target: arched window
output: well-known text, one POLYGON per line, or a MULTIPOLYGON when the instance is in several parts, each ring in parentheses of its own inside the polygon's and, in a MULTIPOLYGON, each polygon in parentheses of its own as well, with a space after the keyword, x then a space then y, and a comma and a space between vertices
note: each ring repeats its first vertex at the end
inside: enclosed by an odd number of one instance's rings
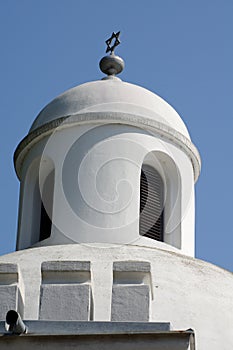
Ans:
POLYGON ((52 170, 48 175, 45 180, 43 187, 41 190, 41 197, 40 218, 40 226, 39 237, 39 241, 41 241, 50 237, 51 233, 52 221, 53 201, 54 191, 54 170, 52 170))
POLYGON ((159 173, 152 167, 148 165, 143 165, 141 170, 140 191, 140 214, 139 229, 140 235, 159 241, 163 241, 164 219, 164 186, 163 181, 159 173))

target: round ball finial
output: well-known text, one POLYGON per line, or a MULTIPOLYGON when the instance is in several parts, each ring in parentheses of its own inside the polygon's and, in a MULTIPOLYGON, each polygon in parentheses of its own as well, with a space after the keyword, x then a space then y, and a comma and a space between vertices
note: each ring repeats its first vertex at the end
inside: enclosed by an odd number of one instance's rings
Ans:
POLYGON ((99 64, 101 71, 109 76, 114 76, 120 73, 121 73, 124 68, 124 62, 122 58, 118 56, 115 55, 114 52, 115 47, 119 45, 120 43, 119 37, 120 33, 120 31, 116 33, 114 32, 113 32, 111 37, 105 41, 107 45, 106 53, 110 51, 110 55, 102 58, 99 64), (113 45, 112 43, 113 39, 114 41, 113 45))
POLYGON ((111 54, 111 55, 103 57, 100 62, 99 65, 102 72, 108 75, 116 75, 120 73, 121 73, 124 68, 124 62, 122 58, 113 54, 111 54))

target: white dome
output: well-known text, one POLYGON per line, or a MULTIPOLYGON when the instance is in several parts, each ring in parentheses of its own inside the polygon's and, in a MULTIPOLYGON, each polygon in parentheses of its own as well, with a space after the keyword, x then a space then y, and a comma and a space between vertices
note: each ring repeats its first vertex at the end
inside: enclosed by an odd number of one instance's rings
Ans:
POLYGON ((45 107, 39 114, 32 125, 30 132, 43 125, 62 117, 91 112, 98 113, 104 112, 125 113, 138 116, 158 122, 182 134, 190 140, 190 136, 184 123, 176 111, 165 101, 157 95, 146 89, 136 85, 124 82, 117 78, 89 82, 75 87, 65 92, 56 98, 45 107))

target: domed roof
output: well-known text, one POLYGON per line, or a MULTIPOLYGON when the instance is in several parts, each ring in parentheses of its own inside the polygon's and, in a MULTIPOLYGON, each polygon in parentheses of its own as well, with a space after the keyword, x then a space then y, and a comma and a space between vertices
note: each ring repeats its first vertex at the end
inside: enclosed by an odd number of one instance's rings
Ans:
POLYGON ((97 113, 113 113, 124 113, 158 122, 182 134, 190 140, 190 136, 184 123, 176 111, 165 101, 157 95, 146 89, 136 85, 121 81, 119 78, 113 77, 97 81, 89 82, 75 87, 66 91, 51 102, 41 111, 31 126, 30 132, 46 124, 59 118, 63 117, 92 112, 97 113))

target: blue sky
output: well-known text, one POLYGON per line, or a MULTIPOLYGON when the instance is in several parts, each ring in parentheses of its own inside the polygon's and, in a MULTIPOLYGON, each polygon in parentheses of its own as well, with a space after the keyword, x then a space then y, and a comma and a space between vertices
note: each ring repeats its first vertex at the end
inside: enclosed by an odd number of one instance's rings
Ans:
POLYGON ((105 50, 105 41, 113 31, 121 30, 122 43, 116 52, 125 59, 126 67, 121 75, 122 79, 148 88, 168 101, 179 113, 187 125, 194 143, 199 149, 202 159, 202 173, 196 185, 196 257, 233 271, 233 230, 231 220, 233 216, 233 183, 232 179, 233 165, 232 137, 233 125, 232 91, 233 81, 233 4, 232 0, 161 0, 127 1, 35 0, 9 0, 0 2, 1 72, 0 86, 1 98, 0 157, 1 208, 0 254, 14 251, 16 238, 19 184, 14 171, 12 157, 17 144, 26 134, 32 122, 40 110, 57 95, 69 88, 87 81, 100 79, 102 75, 97 65, 105 50))

